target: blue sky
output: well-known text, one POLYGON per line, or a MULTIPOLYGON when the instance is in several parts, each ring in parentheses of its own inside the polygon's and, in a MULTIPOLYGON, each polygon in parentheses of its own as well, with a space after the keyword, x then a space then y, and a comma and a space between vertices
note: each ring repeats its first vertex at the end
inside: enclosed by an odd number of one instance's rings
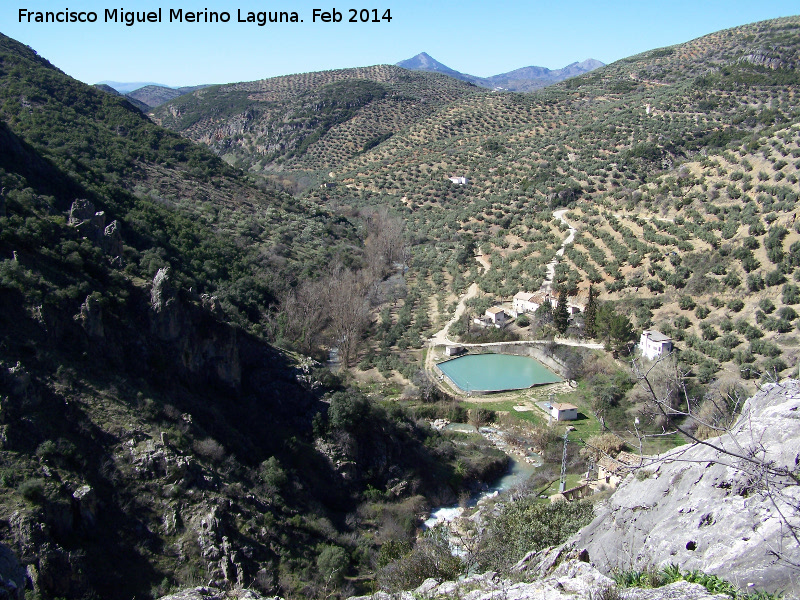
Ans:
POLYGON ((132 7, 120 2, 89 0, 23 0, 0 7, 0 32, 29 45, 66 73, 89 84, 101 81, 152 81, 174 86, 254 80, 283 74, 397 62, 424 51, 453 69, 479 76, 488 76, 531 65, 559 68, 590 57, 608 63, 642 51, 682 42, 722 29, 761 20, 800 13, 798 1, 772 0, 676 0, 669 2, 576 1, 559 3, 549 0, 492 2, 419 0, 408 1, 382 0, 367 2, 318 2, 282 0, 268 2, 205 0, 191 4, 178 0, 137 0, 132 7), (20 5, 31 11, 97 11, 99 20, 94 24, 17 22, 20 5), (103 22, 104 10, 113 8, 138 11, 162 9, 164 22, 132 25, 103 22), (258 25, 237 22, 237 11, 296 11, 304 22, 258 25), (168 23, 169 9, 229 11, 230 23, 168 23), (347 23, 350 7, 391 10, 391 23, 347 23), (313 8, 330 11, 334 5, 343 16, 342 23, 312 23, 313 8))

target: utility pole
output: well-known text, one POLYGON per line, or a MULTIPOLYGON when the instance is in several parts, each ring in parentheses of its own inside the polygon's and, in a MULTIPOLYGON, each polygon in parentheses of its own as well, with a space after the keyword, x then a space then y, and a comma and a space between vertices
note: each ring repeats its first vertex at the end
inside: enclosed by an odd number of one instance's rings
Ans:
POLYGON ((568 435, 568 431, 565 429, 564 438, 561 471, 560 480, 559 493, 563 493, 566 488, 566 473, 567 453, 568 435))

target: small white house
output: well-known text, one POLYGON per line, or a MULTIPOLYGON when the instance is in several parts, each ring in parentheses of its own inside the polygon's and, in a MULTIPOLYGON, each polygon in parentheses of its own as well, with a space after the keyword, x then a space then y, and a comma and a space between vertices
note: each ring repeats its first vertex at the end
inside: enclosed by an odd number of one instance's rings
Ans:
POLYGON ((639 346, 642 355, 651 360, 654 360, 671 352, 673 348, 672 339, 658 331, 652 330, 643 331, 640 339, 639 346))
POLYGON ((507 323, 507 315, 502 307, 491 307, 485 311, 485 318, 489 320, 495 327, 500 327, 507 323))
POLYGON ((577 420, 577 407, 568 403, 550 403, 550 413, 553 419, 557 421, 577 420))
POLYGON ((458 346, 454 345, 455 346, 447 346, 445 349, 445 356, 457 356, 463 353, 466 349, 462 346, 458 346))
POLYGON ((452 183, 460 185, 465 185, 469 183, 469 182, 468 178, 461 176, 451 176, 453 177, 449 177, 449 179, 452 183))

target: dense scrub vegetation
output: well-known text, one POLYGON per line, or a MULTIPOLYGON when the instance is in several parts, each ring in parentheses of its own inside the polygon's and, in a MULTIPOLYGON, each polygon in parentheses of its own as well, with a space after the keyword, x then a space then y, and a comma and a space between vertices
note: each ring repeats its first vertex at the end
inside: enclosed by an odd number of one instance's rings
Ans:
POLYGON ((9 222, 3 229, 7 260, 13 248, 23 255, 27 248, 56 247, 62 237, 71 238, 62 217, 76 198, 88 198, 109 222, 119 220, 124 244, 121 260, 127 276, 151 280, 158 268, 170 266, 183 287, 218 296, 227 314, 245 328, 264 334, 269 307, 300 278, 308 278, 332 262, 351 264, 357 260, 359 239, 351 223, 289 195, 263 190, 241 178, 213 154, 155 125, 121 98, 85 86, 61 74, 22 45, 2 37, 2 104, 4 147, 2 166, 9 222), (37 230, 41 221, 49 222, 44 231, 37 230))
POLYGON ((261 590, 316 597, 341 589, 345 576, 370 572, 383 540, 415 531, 420 513, 433 503, 449 502, 503 471, 507 458, 480 444, 465 448, 378 397, 368 399, 310 360, 265 344, 271 338, 317 353, 320 330, 337 332, 337 316, 323 315, 314 331, 297 329, 298 320, 279 320, 278 305, 315 306, 297 298, 317 286, 328 304, 332 285, 352 277, 368 283, 377 279, 399 248, 380 215, 340 217, 300 199, 254 185, 208 151, 153 124, 121 98, 73 81, 17 42, 0 37, 0 387, 3 465, 0 474, 0 501, 9 516, 1 538, 39 576, 38 592, 49 597, 150 597, 202 581, 226 586, 244 582, 261 590))

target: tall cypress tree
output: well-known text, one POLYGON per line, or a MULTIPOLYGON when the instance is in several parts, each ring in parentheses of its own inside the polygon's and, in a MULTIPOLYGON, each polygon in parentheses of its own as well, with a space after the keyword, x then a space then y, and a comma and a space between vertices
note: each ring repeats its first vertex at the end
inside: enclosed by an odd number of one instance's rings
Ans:
POLYGON ((564 334, 567 330, 569 325, 568 321, 569 315, 567 307, 567 295, 566 288, 562 287, 559 292, 558 303, 554 313, 554 326, 560 334, 564 334))
POLYGON ((597 307, 593 288, 590 284, 589 293, 589 298, 584 313, 584 333, 587 338, 594 338, 596 335, 596 329, 595 320, 597 307))

